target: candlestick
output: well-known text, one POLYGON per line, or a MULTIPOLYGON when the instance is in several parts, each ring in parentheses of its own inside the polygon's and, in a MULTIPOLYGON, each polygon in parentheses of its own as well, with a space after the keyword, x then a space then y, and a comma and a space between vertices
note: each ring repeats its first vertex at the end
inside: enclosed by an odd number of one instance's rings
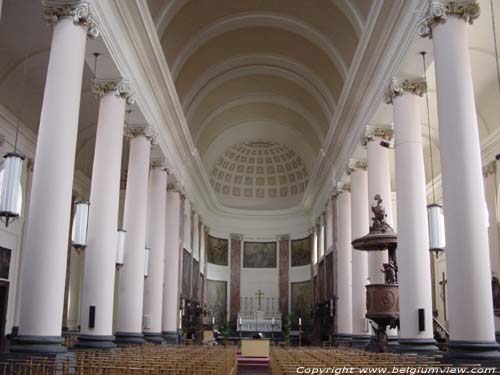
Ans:
POLYGON ((299 326, 301 326, 301 322, 302 322, 301 318, 299 316, 299 326))
POLYGON ((212 325, 215 325, 215 317, 212 317, 212 325))

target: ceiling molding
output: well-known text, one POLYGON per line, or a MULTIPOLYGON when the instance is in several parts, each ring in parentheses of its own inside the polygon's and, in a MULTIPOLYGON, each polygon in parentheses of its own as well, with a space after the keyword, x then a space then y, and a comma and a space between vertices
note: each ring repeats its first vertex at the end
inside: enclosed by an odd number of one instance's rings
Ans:
POLYGON ((269 12, 244 12, 221 18, 199 30, 197 34, 190 38, 183 48, 177 55, 171 65, 171 73, 175 81, 185 64, 198 49, 211 40, 219 36, 232 31, 246 28, 259 27, 274 28, 284 30, 298 35, 308 40, 329 57, 334 64, 342 79, 345 80, 348 70, 347 65, 340 53, 334 45, 332 40, 315 28, 300 19, 290 16, 269 12))
MULTIPOLYGON (((195 82, 195 83, 189 91, 182 103, 188 123, 198 107, 211 92, 225 83, 231 80, 254 75, 268 75, 284 79, 289 81, 301 88, 315 99, 316 102, 321 108, 326 119, 330 119, 333 113, 335 107, 335 103, 331 95, 322 90, 328 90, 324 85, 320 88, 303 76, 289 69, 285 69, 278 66, 253 64, 250 58, 240 58, 242 65, 225 70, 220 69, 216 66, 210 74, 206 74, 195 82), (325 96, 329 97, 326 100, 325 96)), ((316 76, 314 79, 322 85, 321 81, 316 76)))

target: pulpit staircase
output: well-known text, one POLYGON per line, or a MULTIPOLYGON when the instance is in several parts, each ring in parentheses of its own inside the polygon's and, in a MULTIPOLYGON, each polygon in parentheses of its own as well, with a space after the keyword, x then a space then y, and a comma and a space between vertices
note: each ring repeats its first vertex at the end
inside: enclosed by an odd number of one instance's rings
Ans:
POLYGON ((446 351, 448 342, 449 340, 449 333, 447 329, 434 317, 433 318, 433 327, 434 337, 437 342, 438 346, 442 351, 446 351))

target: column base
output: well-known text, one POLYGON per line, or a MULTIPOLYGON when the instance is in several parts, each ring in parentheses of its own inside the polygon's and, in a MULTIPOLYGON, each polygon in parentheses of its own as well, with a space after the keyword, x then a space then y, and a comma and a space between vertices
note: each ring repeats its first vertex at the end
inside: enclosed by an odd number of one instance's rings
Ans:
POLYGON ((344 346, 350 346, 352 342, 352 335, 348 334, 339 334, 341 333, 334 335, 334 341, 335 345, 344 346))
POLYGON ((403 353, 416 353, 431 352, 435 352, 439 350, 437 343, 434 339, 421 339, 417 338, 409 339, 399 338, 399 345, 396 351, 403 353))
POLYGON ((157 344, 162 344, 164 341, 163 337, 161 333, 145 332, 143 332, 144 338, 146 341, 151 342, 157 344))
POLYGON ((368 335, 352 335, 351 347, 353 348, 362 349, 367 346, 367 345, 370 341, 370 336, 368 335))
POLYGON ((116 344, 114 343, 115 337, 111 335, 86 335, 82 334, 77 337, 78 341, 75 345, 75 348, 89 349, 111 349, 116 348, 116 344))
POLYGON ((143 344, 146 342, 142 333, 128 332, 116 332, 115 334, 115 338, 114 342, 117 344, 143 344))
POLYGON ((67 347, 63 345, 64 341, 61 336, 38 336, 24 335, 20 335, 12 338, 12 344, 10 347, 10 352, 23 353, 41 353, 45 354, 58 353, 63 353, 67 352, 67 347))
POLYGON ((444 355, 444 359, 459 360, 500 360, 500 350, 499 352, 500 345, 495 341, 477 341, 455 340, 450 340, 447 347, 447 351, 444 355))
POLYGON ((180 344, 180 335, 178 331, 162 331, 162 335, 165 343, 175 345, 180 344))

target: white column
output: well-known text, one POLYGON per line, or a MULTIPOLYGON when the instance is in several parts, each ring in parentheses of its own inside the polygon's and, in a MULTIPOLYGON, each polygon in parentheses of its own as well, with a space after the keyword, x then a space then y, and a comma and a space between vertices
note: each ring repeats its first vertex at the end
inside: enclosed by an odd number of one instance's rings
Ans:
POLYGON ((28 229, 23 258, 24 269, 23 276, 23 288, 21 295, 20 330, 15 345, 11 346, 11 351, 59 352, 67 350, 62 345, 61 330, 63 310, 72 190, 83 68, 87 34, 96 35, 97 31, 90 18, 86 4, 81 4, 74 8, 44 8, 44 15, 54 26, 53 34, 38 136, 28 221, 28 229))
MULTIPOLYGON (((392 140, 393 132, 391 128, 379 128, 367 127, 362 143, 366 145, 367 149, 368 171, 368 201, 370 206, 374 204, 374 198, 377 193, 381 196, 387 217, 386 222, 393 228, 392 201, 389 154, 389 149, 380 145, 380 141, 388 141, 392 140)), ((371 251, 368 255, 368 263, 369 283, 374 284, 384 284, 385 280, 384 275, 381 271, 383 263, 388 261, 388 251, 371 251)), ((389 337, 390 342, 394 342, 397 335, 397 329, 388 329, 387 333, 389 337)), ((370 217, 373 215, 370 209, 370 217)))
POLYGON ((386 103, 393 104, 394 116, 396 173, 398 241, 397 254, 399 294, 400 326, 399 338, 400 350, 405 351, 428 351, 437 350, 433 332, 432 307, 432 290, 430 262, 425 175, 422 140, 422 129, 420 117, 420 103, 419 98, 426 90, 426 83, 422 80, 409 80, 399 81, 394 79, 386 95, 386 103))
POLYGON ((338 282, 337 293, 337 330, 336 343, 349 343, 353 332, 352 307, 352 280, 351 259, 352 255, 351 236, 351 199, 350 186, 347 183, 338 189, 337 202, 337 271, 338 282))
POLYGON ((469 52, 468 31, 467 21, 471 21, 479 16, 479 5, 475 3, 451 3, 433 2, 424 21, 419 26, 419 35, 424 36, 432 35, 436 78, 444 209, 445 213, 446 243, 446 263, 447 267, 450 341, 448 345, 449 357, 485 358, 498 357, 498 346, 495 339, 491 285, 491 273, 482 171, 480 146, 469 52))
MULTIPOLYGON (((497 221, 497 174, 496 161, 492 161, 486 165, 483 169, 486 205, 488 212, 489 225, 488 230, 491 270, 492 276, 500 280, 500 242, 499 229, 497 221)), ((494 321, 497 340, 499 342, 500 330, 500 316, 494 316, 494 321)))
POLYGON ((115 273, 120 183, 124 119, 126 102, 133 103, 130 89, 125 81, 98 81, 94 87, 94 92, 101 97, 100 102, 92 175, 87 243, 85 253, 83 287, 81 309, 81 327, 79 339, 77 346, 91 348, 109 348, 114 347, 112 329, 115 273), (90 309, 93 309, 93 327, 90 323, 90 309))
POLYGON ((123 228, 126 232, 126 237, 124 251, 124 264, 119 273, 119 287, 118 294, 116 342, 131 344, 144 343, 142 331, 144 276, 148 191, 148 185, 151 143, 153 139, 152 129, 148 127, 127 129, 130 139, 130 149, 126 188, 126 193, 124 209, 124 223, 123 228))
POLYGON ((164 165, 160 162, 154 162, 150 171, 149 188, 147 245, 150 249, 148 269, 148 276, 145 280, 144 284, 143 323, 143 333, 146 340, 156 343, 162 343, 162 318, 164 271, 165 239, 166 217, 167 173, 164 165))
MULTIPOLYGON (((368 252, 362 251, 352 249, 352 322, 353 326, 352 343, 352 347, 361 347, 368 343, 369 339, 369 331, 366 318, 366 288, 368 273, 368 252)), ((351 160, 348 169, 351 180, 351 235, 353 240, 368 234, 369 230, 369 219, 370 215, 368 199, 368 195, 367 166, 366 161, 358 160, 351 160)))
MULTIPOLYGON (((379 194, 383 200, 383 204, 387 217, 387 223, 391 226, 393 225, 392 210, 392 199, 390 179, 389 150, 379 144, 382 141, 388 141, 392 139, 392 129, 384 129, 367 127, 363 141, 367 149, 368 171, 368 201, 369 205, 373 204, 375 195, 379 194)), ((383 263, 387 262, 388 256, 386 251, 374 251, 369 253, 368 257, 369 269, 369 278, 371 284, 385 283, 384 276, 381 270, 383 263)), ((370 217, 373 216, 370 209, 370 217)))
POLYGON ((178 324, 179 306, 178 293, 180 287, 179 282, 179 248, 181 239, 180 234, 180 220, 183 220, 180 215, 181 211, 181 194, 179 188, 169 188, 167 195, 167 199, 165 239, 164 275, 163 292, 162 329, 163 337, 167 343, 178 343, 178 324))

